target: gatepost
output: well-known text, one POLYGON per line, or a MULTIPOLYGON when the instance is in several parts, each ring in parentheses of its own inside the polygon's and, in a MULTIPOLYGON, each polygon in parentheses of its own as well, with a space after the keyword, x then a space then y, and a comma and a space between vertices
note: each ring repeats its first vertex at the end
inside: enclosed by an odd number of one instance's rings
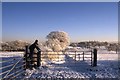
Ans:
POLYGON ((93 54, 93 67, 97 66, 97 49, 94 49, 93 54))

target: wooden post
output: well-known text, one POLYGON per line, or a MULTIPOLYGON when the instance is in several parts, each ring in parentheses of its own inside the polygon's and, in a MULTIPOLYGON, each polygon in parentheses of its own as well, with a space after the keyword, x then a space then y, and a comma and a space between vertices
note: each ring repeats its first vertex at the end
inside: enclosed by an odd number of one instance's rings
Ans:
POLYGON ((93 67, 97 66, 97 49, 94 49, 93 56, 93 67))
POLYGON ((117 53, 117 48, 116 50, 116 55, 117 53))
POLYGON ((24 54, 25 62, 25 69, 28 68, 28 62, 27 57, 28 59, 27 55, 28 57, 28 46, 25 46, 25 56, 24 54))
POLYGON ((84 60, 84 51, 83 53, 83 62, 84 60))
POLYGON ((28 53, 28 46, 25 46, 25 52, 28 53))
POLYGON ((75 62, 76 60, 76 50, 75 52, 75 62))
POLYGON ((78 54, 79 58, 80 61, 80 54, 78 54))
POLYGON ((93 64, 92 65, 93 61, 92 63, 93 60, 93 51, 91 49, 91 67, 93 64))
POLYGON ((37 66, 38 68, 41 64, 41 52, 40 50, 37 54, 37 66))

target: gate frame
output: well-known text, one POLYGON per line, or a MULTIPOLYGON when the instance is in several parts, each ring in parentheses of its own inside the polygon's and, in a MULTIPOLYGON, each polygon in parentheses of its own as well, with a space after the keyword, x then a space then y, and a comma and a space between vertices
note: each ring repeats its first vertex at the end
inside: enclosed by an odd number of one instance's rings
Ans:
MULTIPOLYGON (((25 46, 25 55, 24 56, 25 64, 24 68, 25 70, 28 69, 31 64, 30 65, 30 61, 28 61, 29 55, 30 54, 28 50, 28 46, 25 46)), ((37 54, 37 61, 34 61, 31 63, 36 62, 37 62, 37 67, 40 67, 41 65, 41 51, 38 52, 33 54, 37 54)), ((33 58, 34 58, 34 57, 33 56, 33 58)))

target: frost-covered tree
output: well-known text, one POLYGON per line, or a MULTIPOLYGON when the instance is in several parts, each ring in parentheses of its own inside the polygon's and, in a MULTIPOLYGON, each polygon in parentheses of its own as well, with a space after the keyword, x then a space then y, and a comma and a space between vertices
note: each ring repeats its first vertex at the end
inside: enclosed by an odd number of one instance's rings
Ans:
POLYGON ((67 33, 63 31, 53 31, 49 33, 46 38, 48 39, 46 42, 48 47, 52 49, 53 51, 57 51, 64 50, 70 43, 69 38, 67 33))
POLYGON ((51 50, 49 51, 53 51, 51 52, 46 53, 48 54, 48 57, 50 60, 54 60, 52 61, 62 58, 60 59, 64 58, 59 56, 61 55, 49 55, 50 54, 64 54, 61 52, 56 52, 59 51, 64 50, 70 43, 68 34, 66 32, 62 31, 53 31, 49 33, 46 38, 47 38, 46 45, 48 47, 48 51, 51 50))

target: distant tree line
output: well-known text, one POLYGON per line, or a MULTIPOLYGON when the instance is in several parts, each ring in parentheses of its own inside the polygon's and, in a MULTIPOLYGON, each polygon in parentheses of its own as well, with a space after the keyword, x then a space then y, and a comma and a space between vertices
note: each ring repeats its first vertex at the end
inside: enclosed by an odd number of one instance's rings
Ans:
MULTIPOLYGON (((116 43, 103 42, 95 41, 83 41, 85 42, 71 43, 70 42, 70 46, 75 47, 88 48, 93 48, 97 46, 99 49, 102 45, 103 46, 110 51, 113 51, 120 50, 120 44, 116 43)), ((25 50, 25 46, 28 45, 30 45, 30 43, 24 41, 18 40, 13 41, 5 42, 1 43, 1 47, 0 50, 5 51, 24 51, 25 50)))
POLYGON ((5 42, 1 43, 1 50, 4 51, 24 51, 25 50, 25 46, 30 44, 28 43, 20 40, 17 40, 13 41, 5 42))
POLYGON ((110 51, 115 51, 120 49, 120 44, 116 43, 103 42, 95 41, 87 41, 85 42, 81 42, 75 43, 71 43, 70 46, 75 47, 89 48, 93 48, 97 46, 99 48, 102 46, 106 46, 104 47, 110 51))

